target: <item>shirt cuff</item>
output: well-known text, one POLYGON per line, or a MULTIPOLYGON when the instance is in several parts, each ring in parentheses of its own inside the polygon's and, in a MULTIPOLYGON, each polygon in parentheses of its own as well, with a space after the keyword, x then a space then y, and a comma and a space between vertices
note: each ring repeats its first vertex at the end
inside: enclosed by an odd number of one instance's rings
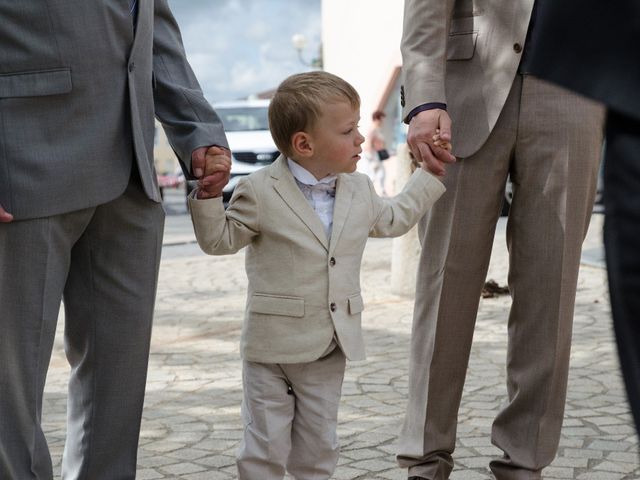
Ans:
POLYGON ((409 112, 409 114, 404 118, 404 123, 409 124, 412 118, 419 113, 423 111, 434 109, 440 109, 446 111, 447 107, 445 103, 435 102, 431 102, 420 105, 409 112))

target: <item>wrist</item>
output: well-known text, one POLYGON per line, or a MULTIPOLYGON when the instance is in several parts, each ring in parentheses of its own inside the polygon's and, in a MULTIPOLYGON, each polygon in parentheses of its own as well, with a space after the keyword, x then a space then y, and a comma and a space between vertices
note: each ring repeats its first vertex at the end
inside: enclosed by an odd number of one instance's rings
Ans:
POLYGON ((404 123, 409 124, 412 118, 418 114, 424 111, 438 109, 446 111, 448 106, 444 103, 438 102, 430 102, 418 106, 411 110, 404 119, 404 123))

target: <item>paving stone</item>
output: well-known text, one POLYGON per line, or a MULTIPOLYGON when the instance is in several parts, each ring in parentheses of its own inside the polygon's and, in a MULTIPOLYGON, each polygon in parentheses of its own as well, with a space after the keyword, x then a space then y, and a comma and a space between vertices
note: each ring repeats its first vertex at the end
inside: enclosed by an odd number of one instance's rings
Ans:
POLYGON ((377 459, 370 459, 368 460, 360 461, 350 464, 351 467, 369 472, 377 472, 389 469, 394 467, 394 462, 384 461, 377 459))
MULTIPOLYGON (((224 257, 210 257, 197 253, 162 259, 138 462, 139 480, 231 480, 237 478, 235 457, 243 430, 240 409, 242 394, 241 374, 242 366, 238 348, 247 284, 244 272, 244 252, 224 257)), ((362 286, 366 307, 363 317, 368 360, 348 363, 338 425, 342 453, 334 478, 338 480, 406 480, 407 472, 395 464, 398 436, 407 403, 409 347, 413 306, 412 298, 395 295, 389 291, 392 239, 372 239, 365 250, 362 274, 362 286)), ((638 445, 620 374, 610 318, 605 270, 603 269, 583 265, 579 274, 566 410, 558 456, 543 473, 544 478, 583 480, 640 480, 638 445)), ((502 453, 490 441, 492 421, 507 401, 505 371, 507 324, 510 296, 481 300, 460 412, 452 480, 491 480, 488 462, 502 453)), ((61 309, 43 406, 43 428, 50 445, 55 480, 59 480, 66 427, 66 386, 69 370, 63 350, 64 313, 61 309)), ((503 226, 496 236, 488 277, 505 285, 508 269, 503 226)), ((600 246, 601 217, 595 215, 585 245, 600 246)))
POLYGON ((627 474, 633 472, 636 468, 637 465, 628 463, 608 461, 604 461, 597 464, 592 468, 595 470, 613 472, 619 473, 623 473, 627 474))
POLYGON ((235 474, 219 471, 213 471, 209 470, 192 474, 182 475, 179 477, 187 480, 230 480, 236 478, 235 474))
POLYGON ((452 472, 450 476, 450 480, 490 480, 491 476, 487 474, 485 474, 478 472, 465 470, 465 471, 461 470, 457 470, 452 472))
POLYGON ((585 472, 587 473, 582 473, 577 476, 577 480, 622 480, 625 475, 615 473, 605 472, 585 472))
POLYGON ((203 466, 192 463, 187 462, 183 462, 179 464, 162 467, 162 470, 167 472, 175 476, 198 472, 206 470, 203 466))
POLYGON ((136 473, 136 478, 140 480, 150 480, 163 479, 164 475, 160 473, 153 469, 138 469, 136 473))
POLYGON ((550 466, 544 470, 544 478, 567 479, 574 479, 574 469, 565 467, 550 466))

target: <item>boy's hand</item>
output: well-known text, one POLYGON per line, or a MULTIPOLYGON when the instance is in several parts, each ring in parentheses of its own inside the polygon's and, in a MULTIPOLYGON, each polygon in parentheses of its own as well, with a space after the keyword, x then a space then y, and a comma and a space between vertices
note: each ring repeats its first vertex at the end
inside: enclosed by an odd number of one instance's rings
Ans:
POLYGON ((436 129, 436 133, 432 138, 434 142, 434 146, 444 149, 450 152, 452 149, 452 144, 451 146, 450 140, 443 138, 440 133, 440 129, 436 129))
POLYGON ((411 119, 407 139, 409 146, 417 161, 422 163, 424 168, 436 176, 444 176, 446 172, 446 164, 456 162, 455 157, 450 153, 451 145, 451 120, 446 111, 439 109, 421 111, 411 119))
POLYGON ((229 180, 231 165, 231 155, 230 151, 224 148, 215 146, 209 147, 202 147, 194 151, 192 155, 192 167, 195 174, 200 173, 198 184, 197 198, 204 199, 216 197, 222 195, 222 190, 229 180))

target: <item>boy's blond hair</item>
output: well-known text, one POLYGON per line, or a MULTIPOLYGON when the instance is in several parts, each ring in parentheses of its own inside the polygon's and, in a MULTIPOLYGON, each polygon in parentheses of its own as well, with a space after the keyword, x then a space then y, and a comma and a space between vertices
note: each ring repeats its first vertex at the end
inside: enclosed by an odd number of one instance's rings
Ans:
POLYGON ((293 75, 284 80, 278 87, 274 96, 270 103, 268 114, 271 134, 278 149, 286 156, 291 157, 293 153, 291 143, 292 136, 296 133, 302 131, 308 132, 315 124, 322 113, 324 105, 343 101, 349 102, 355 110, 360 108, 360 99, 358 93, 349 83, 337 76, 323 71, 313 71, 293 75))

